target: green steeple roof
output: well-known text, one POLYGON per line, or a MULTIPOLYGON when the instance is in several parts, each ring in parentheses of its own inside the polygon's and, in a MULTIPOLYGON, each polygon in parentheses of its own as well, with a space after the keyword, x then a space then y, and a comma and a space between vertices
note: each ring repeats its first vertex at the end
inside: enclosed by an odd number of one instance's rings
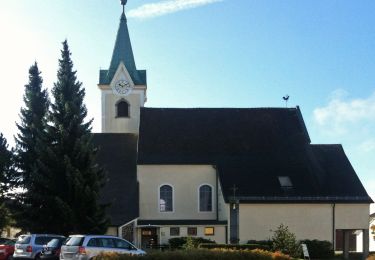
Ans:
POLYGON ((136 85, 146 85, 146 71, 141 70, 137 70, 136 67, 133 53, 127 25, 127 21, 124 11, 121 16, 115 44, 109 69, 100 71, 100 75, 99 84, 109 84, 117 70, 120 62, 123 62, 131 77, 133 81, 136 85))

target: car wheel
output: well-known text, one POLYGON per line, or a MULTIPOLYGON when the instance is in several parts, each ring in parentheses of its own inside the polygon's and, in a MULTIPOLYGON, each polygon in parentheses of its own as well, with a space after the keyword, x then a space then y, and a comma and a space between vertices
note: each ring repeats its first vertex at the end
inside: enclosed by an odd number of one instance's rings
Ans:
POLYGON ((40 260, 41 258, 40 259, 40 254, 38 254, 35 256, 35 260, 40 260))

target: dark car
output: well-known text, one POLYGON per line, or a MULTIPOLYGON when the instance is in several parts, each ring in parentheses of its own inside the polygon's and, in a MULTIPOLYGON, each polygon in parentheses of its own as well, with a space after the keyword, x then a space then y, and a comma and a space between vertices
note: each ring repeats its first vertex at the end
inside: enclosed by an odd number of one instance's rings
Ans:
POLYGON ((59 238, 55 238, 48 242, 44 247, 41 253, 40 257, 41 259, 58 260, 61 249, 61 247, 63 243, 66 239, 65 237, 61 237, 59 238))

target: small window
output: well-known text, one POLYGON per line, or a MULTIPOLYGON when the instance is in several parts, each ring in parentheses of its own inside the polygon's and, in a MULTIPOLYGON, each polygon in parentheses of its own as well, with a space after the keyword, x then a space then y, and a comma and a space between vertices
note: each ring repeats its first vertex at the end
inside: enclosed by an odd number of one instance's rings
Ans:
POLYGON ((124 100, 120 100, 116 105, 116 109, 117 113, 116 112, 116 117, 129 117, 129 104, 124 100))
POLYGON ((180 234, 180 228, 178 227, 170 227, 170 236, 179 236, 180 234))
POLYGON ((173 188, 169 185, 164 185, 160 187, 160 191, 159 206, 160 212, 172 212, 173 210, 173 188))
POLYGON ((289 177, 290 176, 279 176, 278 179, 281 187, 286 188, 292 188, 293 186, 291 181, 289 177))
POLYGON ((204 235, 207 236, 213 236, 215 232, 214 231, 214 227, 205 227, 204 231, 204 235))
POLYGON ((152 231, 150 230, 142 230, 141 234, 142 232, 142 236, 151 236, 152 235, 152 231))
POLYGON ((195 227, 188 227, 187 230, 188 236, 197 236, 197 228, 195 227))
POLYGON ((212 190, 211 186, 207 185, 202 185, 199 189, 199 210, 203 212, 208 212, 212 211, 212 190))

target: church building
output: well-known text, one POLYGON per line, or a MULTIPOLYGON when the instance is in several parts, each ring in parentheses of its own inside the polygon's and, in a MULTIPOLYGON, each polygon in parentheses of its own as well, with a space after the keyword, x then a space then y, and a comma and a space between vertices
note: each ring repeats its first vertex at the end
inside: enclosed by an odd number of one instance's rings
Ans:
MULTIPOLYGON (((106 171, 108 181, 102 192, 102 201, 111 205, 107 211, 112 223, 107 233, 128 239, 138 246, 145 247, 151 243, 166 244, 170 238, 192 236, 214 240, 218 243, 246 243, 250 240, 267 240, 272 236, 272 232, 281 224, 287 225, 298 239, 314 239, 331 241, 337 247, 337 236, 346 238, 355 231, 363 232, 363 247, 365 252, 369 242, 369 206, 372 202, 340 144, 312 144, 299 107, 289 108, 154 108, 146 107, 148 83, 145 70, 137 70, 130 40, 125 12, 121 16, 109 70, 100 70, 98 86, 101 92, 102 122, 102 132, 94 134, 94 142, 99 148, 98 161, 106 171)), ((348 245, 342 241, 347 252, 348 245)), ((123 8, 127 1, 122 0, 123 8)))

